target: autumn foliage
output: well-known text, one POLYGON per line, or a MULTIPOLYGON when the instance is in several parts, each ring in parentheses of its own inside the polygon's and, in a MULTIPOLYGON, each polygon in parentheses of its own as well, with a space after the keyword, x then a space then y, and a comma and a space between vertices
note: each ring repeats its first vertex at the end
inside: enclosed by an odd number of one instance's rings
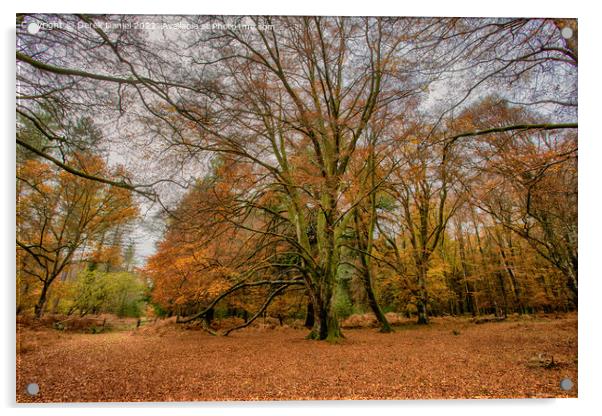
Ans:
MULTIPOLYGON (((82 178, 61 170, 38 158, 26 158, 17 168, 17 311, 28 311, 33 306, 37 317, 41 316, 53 291, 55 309, 69 284, 67 280, 81 269, 81 263, 96 264, 100 262, 115 266, 120 260, 119 245, 108 246, 105 240, 109 235, 125 225, 137 216, 138 212, 129 191, 82 178)), ((92 175, 105 175, 109 173, 103 160, 94 154, 75 153, 71 157, 73 162, 92 175)))

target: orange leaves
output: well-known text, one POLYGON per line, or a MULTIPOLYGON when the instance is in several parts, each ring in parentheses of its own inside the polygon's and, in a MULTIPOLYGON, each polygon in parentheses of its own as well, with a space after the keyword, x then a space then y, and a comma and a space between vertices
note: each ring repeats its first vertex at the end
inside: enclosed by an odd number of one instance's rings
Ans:
MULTIPOLYGON (((23 162, 17 169, 17 257, 19 261, 19 271, 37 277, 36 286, 43 282, 44 287, 48 288, 59 274, 68 269, 69 265, 76 261, 85 260, 89 253, 84 248, 97 247, 92 260, 111 263, 119 261, 118 247, 104 248, 102 242, 106 233, 134 219, 137 215, 138 211, 132 200, 131 193, 124 189, 112 187, 106 184, 73 175, 39 159, 30 159, 23 162)), ((72 153, 68 164, 94 176, 111 177, 112 174, 101 157, 87 153, 72 153)), ((36 290, 30 285, 27 290, 36 290)), ((126 172, 121 168, 121 175, 126 172)))
POLYGON ((224 291, 229 288, 231 284, 226 280, 224 279, 225 275, 218 272, 215 280, 211 281, 208 285, 206 292, 209 297, 213 298, 217 296, 224 291))
MULTIPOLYGON (((277 211, 281 210, 281 196, 270 187, 262 188, 256 181, 251 165, 240 162, 230 157, 224 156, 214 161, 212 174, 198 181, 196 186, 183 197, 156 253, 148 259, 144 272, 153 283, 152 299, 165 310, 175 312, 180 310, 197 308, 201 305, 206 305, 242 278, 247 277, 244 273, 257 266, 257 261, 262 261, 262 255, 274 255, 271 251, 267 254, 261 236, 247 229, 263 229, 266 220, 262 213, 248 215, 246 209, 239 199, 247 197, 247 192, 252 194, 254 198, 250 203, 277 211)), ((234 305, 238 296, 245 297, 244 289, 223 301, 230 306, 234 305)))
POLYGON ((427 328, 414 325, 408 320, 400 318, 401 330, 383 336, 372 329, 349 329, 341 346, 302 341, 307 331, 278 326, 274 330, 251 328, 239 332, 233 337, 213 337, 200 331, 185 331, 168 320, 146 324, 136 332, 112 332, 90 335, 59 333, 46 329, 32 330, 19 325, 18 339, 31 348, 20 350, 17 362, 17 402, 170 401, 231 400, 322 400, 345 399, 368 400, 477 398, 576 397, 578 388, 565 392, 559 388, 560 379, 567 377, 577 384, 577 320, 574 314, 555 319, 544 317, 537 319, 510 317, 507 321, 475 325, 465 318, 442 317, 433 319, 434 325, 427 328), (553 356, 563 366, 557 370, 529 366, 530 359, 542 354, 553 356), (39 384, 41 394, 33 396, 26 395, 26 386, 33 380, 39 384))
POLYGON ((165 309, 169 309, 175 305, 184 305, 192 303, 207 302, 226 289, 231 285, 229 278, 231 273, 228 268, 216 266, 211 257, 211 249, 199 249, 193 244, 180 242, 172 236, 170 240, 162 242, 157 253, 149 259, 144 271, 153 283, 152 299, 165 309))
POLYGON ((473 130, 476 128, 475 117, 474 113, 470 112, 465 112, 464 114, 457 118, 453 120, 453 129, 460 132, 473 130))
POLYGON ((39 183, 49 179, 52 177, 52 170, 49 165, 37 159, 29 159, 17 167, 17 176, 22 178, 27 179, 33 183, 39 183))
MULTIPOLYGON (((191 216, 186 218, 186 224, 173 223, 172 228, 166 235, 164 240, 159 244, 157 252, 148 259, 144 272, 153 281, 152 299, 167 311, 177 305, 181 306, 193 303, 206 302, 226 288, 228 284, 229 269, 219 265, 215 258, 220 248, 219 239, 204 245, 201 235, 204 230, 200 224, 198 229, 195 221, 199 217, 191 216), (184 233, 178 231, 179 226, 186 226, 189 231, 184 233)), ((187 204, 194 204, 195 198, 190 195, 183 201, 187 204)), ((186 207, 181 207, 182 212, 187 212, 186 207)))

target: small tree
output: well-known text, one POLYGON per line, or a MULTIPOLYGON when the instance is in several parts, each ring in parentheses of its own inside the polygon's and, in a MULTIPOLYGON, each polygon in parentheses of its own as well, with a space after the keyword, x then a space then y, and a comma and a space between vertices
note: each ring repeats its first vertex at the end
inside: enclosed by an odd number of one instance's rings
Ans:
MULTIPOLYGON (((17 250, 18 274, 31 279, 41 288, 34 308, 35 316, 39 318, 43 313, 52 283, 77 260, 85 257, 85 246, 90 244, 107 230, 131 220, 137 215, 137 209, 134 205, 129 191, 98 182, 88 180, 54 168, 47 163, 34 159, 25 161, 17 170, 17 250)), ((106 172, 106 166, 100 157, 89 154, 76 154, 73 155, 73 163, 92 173, 106 172)))

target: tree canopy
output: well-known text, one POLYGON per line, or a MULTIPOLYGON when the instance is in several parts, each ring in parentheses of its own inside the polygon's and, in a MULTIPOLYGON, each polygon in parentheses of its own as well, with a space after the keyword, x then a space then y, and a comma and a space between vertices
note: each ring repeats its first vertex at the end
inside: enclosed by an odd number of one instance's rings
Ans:
MULTIPOLYGON (((17 30, 17 69, 18 219, 17 257, 21 279, 38 278, 43 287, 34 311, 40 316, 53 281, 77 259, 96 264, 86 253, 94 246, 109 249, 105 241, 138 215, 137 205, 159 207, 166 229, 152 256, 138 272, 148 280, 152 302, 182 323, 200 319, 209 324, 216 309, 244 316, 244 323, 224 332, 244 327, 263 314, 306 314, 310 338, 335 340, 341 336, 340 319, 352 309, 373 311, 385 333, 391 330, 386 311, 414 314, 425 325, 432 314, 525 311, 537 309, 572 309, 577 307, 577 43, 575 21, 558 19, 212 16, 168 16, 156 30, 130 29, 149 22, 145 16, 47 15, 18 15, 21 22, 55 22, 54 28, 34 35, 22 27, 17 30), (574 38, 564 39, 560 29, 574 26, 574 38)), ((123 256, 122 247, 104 257, 123 256)))

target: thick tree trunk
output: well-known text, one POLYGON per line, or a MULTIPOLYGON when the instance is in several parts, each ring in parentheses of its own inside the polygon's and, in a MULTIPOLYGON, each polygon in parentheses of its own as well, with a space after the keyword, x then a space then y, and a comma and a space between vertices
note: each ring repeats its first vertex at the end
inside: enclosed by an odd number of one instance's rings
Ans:
POLYGON ((429 321, 428 316, 427 306, 428 302, 428 294, 426 286, 426 266, 422 264, 419 268, 418 285, 418 297, 417 301, 418 317, 417 324, 428 324, 429 321))
POLYGON ((575 267, 575 269, 567 268, 567 272, 565 273, 567 276, 567 285, 573 296, 573 297, 572 301, 576 309, 578 306, 578 290, 577 275, 577 271, 575 267))
POLYGON ((418 314, 418 318, 417 323, 421 325, 428 324, 429 322, 426 304, 425 300, 419 299, 417 303, 418 314))
POLYGON ((307 335, 307 339, 336 341, 337 339, 344 338, 332 303, 332 290, 326 290, 328 293, 311 296, 313 305, 314 317, 315 317, 313 326, 311 332, 307 335))
POLYGON ((305 320, 304 326, 309 329, 313 328, 315 321, 314 311, 313 304, 310 299, 310 301, 308 301, 307 306, 305 320))
POLYGON ((204 320, 207 326, 210 326, 214 318, 214 309, 212 308, 207 311, 207 312, 203 317, 204 320))

